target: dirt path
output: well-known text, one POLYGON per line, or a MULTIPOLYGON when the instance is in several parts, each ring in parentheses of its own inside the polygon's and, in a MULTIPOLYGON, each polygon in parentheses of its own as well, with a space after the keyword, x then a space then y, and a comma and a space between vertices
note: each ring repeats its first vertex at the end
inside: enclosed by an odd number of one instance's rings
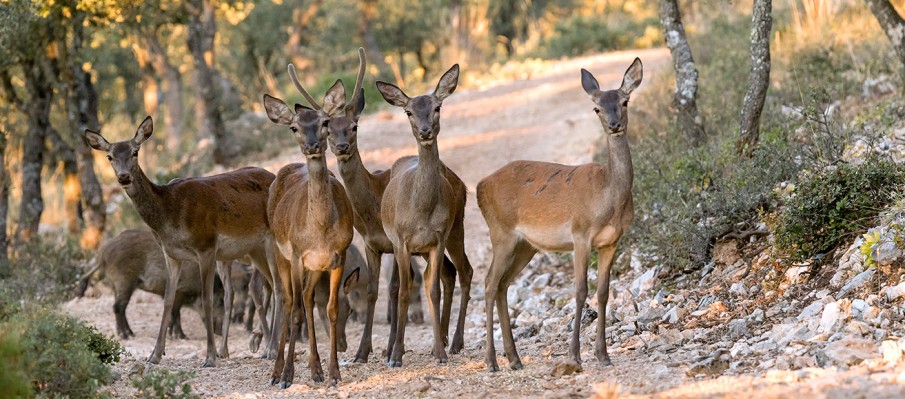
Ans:
MULTIPOLYGON (((597 388, 602 397, 617 386, 624 395, 675 397, 712 397, 731 396, 744 386, 747 393, 777 397, 811 392, 808 387, 832 382, 868 378, 856 371, 832 376, 818 375, 806 386, 787 386, 787 377, 725 377, 697 382, 687 375, 677 351, 652 357, 625 343, 611 344, 611 354, 615 367, 600 367, 594 362, 592 332, 584 333, 582 343, 585 371, 562 377, 553 377, 550 370, 564 359, 569 344, 563 320, 555 320, 561 329, 516 340, 526 368, 511 372, 501 351, 499 357, 503 371, 489 375, 484 368, 483 335, 483 281, 490 258, 486 226, 476 206, 473 189, 481 178, 516 158, 565 163, 583 163, 591 160, 592 148, 599 143, 601 129, 580 86, 578 69, 583 66, 594 73, 604 88, 616 88, 621 81, 623 72, 636 55, 644 61, 646 81, 668 70, 668 53, 663 50, 645 50, 593 56, 553 63, 546 71, 529 79, 500 84, 480 90, 457 92, 444 105, 439 147, 443 161, 461 176, 470 189, 466 216, 467 250, 475 269, 464 353, 451 356, 449 366, 438 366, 429 353, 433 336, 429 324, 408 326, 404 368, 388 369, 382 359, 389 329, 382 314, 377 317, 374 340, 375 352, 368 364, 349 364, 361 333, 360 323, 349 323, 349 351, 341 355, 343 381, 338 389, 312 382, 306 366, 307 346, 300 344, 294 385, 283 392, 268 384, 272 361, 260 360, 247 349, 249 334, 234 324, 230 338, 231 359, 222 360, 217 368, 200 369, 204 354, 204 331, 196 312, 186 311, 183 320, 189 340, 168 340, 167 352, 159 367, 194 370, 197 374, 191 382, 195 390, 206 397, 256 398, 285 397, 537 397, 589 397, 597 388)), ((417 153, 405 117, 397 110, 387 110, 363 119, 359 136, 363 162, 371 169, 388 168, 396 158, 417 153)), ((134 393, 128 380, 151 352, 162 310, 160 298, 144 293, 137 293, 127 313, 137 337, 124 342, 129 355, 116 369, 122 378, 111 387, 115 397, 129 397, 134 393)), ((65 310, 96 325, 106 334, 113 334, 112 296, 108 293, 95 298, 86 298, 65 304, 65 310)), ((300 159, 297 148, 291 148, 265 166, 272 170, 300 159)), ((559 290, 569 290, 571 279, 566 279, 559 290)), ((384 309, 383 287, 378 310, 384 309)), ((558 297, 549 290, 537 294, 558 297)), ((325 359, 326 347, 322 346, 319 353, 325 359)), ((552 316, 540 314, 542 320, 552 316)))

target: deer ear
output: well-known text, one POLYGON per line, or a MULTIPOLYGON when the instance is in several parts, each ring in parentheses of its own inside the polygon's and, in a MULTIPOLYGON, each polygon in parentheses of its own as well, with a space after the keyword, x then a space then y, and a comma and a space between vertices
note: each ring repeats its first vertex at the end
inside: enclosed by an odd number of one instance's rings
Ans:
POLYGON ((400 88, 392 84, 377 80, 376 85, 383 98, 390 104, 399 107, 405 107, 409 103, 410 99, 400 88))
POLYGON ((300 113, 304 111, 313 111, 313 109, 311 108, 298 103, 297 102, 294 106, 295 112, 296 114, 300 113))
POLYGON ((357 268, 347 276, 343 284, 343 291, 347 296, 358 283, 361 268, 357 268))
POLYGON ((434 92, 434 96, 439 100, 442 101, 456 91, 460 68, 458 64, 455 64, 447 71, 443 75, 440 79, 434 92))
POLYGON ((341 80, 337 79, 333 85, 327 90, 324 100, 323 110, 327 113, 328 116, 333 116, 344 108, 345 104, 345 91, 344 86, 341 80))
POLYGON ((599 84, 595 77, 588 71, 582 67, 581 72, 581 83, 584 90, 588 95, 593 96, 599 89, 599 84))
POLYGON ((355 103, 350 106, 347 106, 346 111, 347 116, 352 117, 357 123, 365 106, 364 89, 362 88, 359 92, 357 96, 355 96, 355 103))
POLYGON ((101 151, 107 152, 111 149, 111 144, 102 136, 97 132, 93 131, 89 129, 85 129, 84 135, 87 143, 90 147, 96 150, 101 151))
POLYGON ((279 99, 264 93, 263 101, 264 107, 269 119, 274 123, 284 125, 290 124, 292 119, 292 113, 286 103, 279 99))
POLYGON ((139 146, 148 139, 150 138, 153 132, 153 124, 151 116, 147 116, 139 126, 132 140, 133 145, 139 146))
POLYGON ((626 95, 630 95, 641 83, 643 75, 643 67, 640 59, 636 57, 631 66, 626 70, 622 84, 619 90, 626 95))

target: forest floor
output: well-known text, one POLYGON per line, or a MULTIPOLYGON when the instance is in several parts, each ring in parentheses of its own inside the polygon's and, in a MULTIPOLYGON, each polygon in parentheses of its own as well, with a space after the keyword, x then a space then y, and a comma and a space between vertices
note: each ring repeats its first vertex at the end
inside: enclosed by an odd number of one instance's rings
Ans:
MULTIPOLYGON (((230 359, 221 359, 216 368, 199 368, 204 358, 204 330, 196 312, 185 311, 183 321, 188 340, 169 339, 160 368, 193 370, 196 374, 190 383, 204 397, 252 398, 291 397, 385 398, 390 397, 556 397, 669 397, 901 397, 905 391, 905 365, 901 362, 863 359, 881 356, 878 342, 896 335, 887 320, 882 334, 858 361, 821 361, 838 353, 822 343, 795 337, 784 344, 791 348, 819 348, 820 354, 760 344, 769 341, 791 312, 797 313, 805 301, 797 299, 757 320, 755 306, 736 306, 726 289, 698 302, 707 292, 684 292, 684 296, 654 297, 659 282, 644 276, 644 270, 631 271, 613 281, 611 309, 620 319, 616 325, 607 321, 607 335, 613 366, 599 367, 594 355, 595 312, 582 331, 582 371, 560 376, 552 371, 565 361, 569 343, 568 324, 574 313, 571 261, 539 255, 510 290, 511 304, 516 310, 516 344, 526 368, 510 371, 497 333, 500 373, 487 373, 484 363, 484 278, 491 260, 487 228, 476 204, 473 190, 480 179, 512 160, 525 159, 573 164, 591 161, 594 147, 601 143, 601 128, 580 85, 579 67, 594 72, 602 88, 617 88, 624 72, 636 55, 644 61, 644 80, 669 72, 669 54, 663 49, 612 53, 553 62, 536 75, 475 90, 454 93, 444 104, 439 139, 440 156, 451 169, 457 172, 469 188, 466 216, 466 250, 475 269, 463 353, 451 355, 449 365, 439 366, 430 354, 433 337, 430 323, 408 325, 403 368, 387 368, 383 354, 389 329, 384 317, 386 285, 382 283, 374 334, 374 351, 368 364, 351 364, 363 326, 351 321, 348 326, 349 350, 340 354, 342 383, 334 389, 311 381, 307 366, 307 344, 298 344, 295 383, 285 391, 268 384, 273 362, 260 359, 248 349, 249 334, 237 324, 230 329, 230 359), (518 305, 534 294, 547 304, 533 309, 518 305), (725 323, 737 316, 747 328, 726 333, 725 323), (811 356, 820 364, 796 363, 795 358, 811 356), (677 321, 669 321, 668 304, 675 303, 677 321), (638 314, 625 316, 625 306, 632 305, 638 314), (753 343, 748 351, 736 347, 747 340, 753 343), (633 299, 626 299, 630 290, 637 292, 633 299)), ((108 389, 116 398, 135 395, 129 379, 140 372, 153 347, 162 311, 162 300, 153 295, 137 291, 127 312, 135 337, 123 342, 129 354, 115 369, 120 379, 108 389)), ((417 153, 405 116, 395 108, 364 117, 358 136, 363 160, 370 169, 388 168, 398 157, 417 153)), ((64 310, 93 324, 106 334, 113 334, 112 295, 102 288, 99 295, 66 302, 64 310)), ((295 147, 261 166, 273 170, 302 158, 295 147)), ((719 287, 740 280, 730 266, 712 272, 719 287)), ((327 359, 326 340, 318 326, 321 359, 327 359)), ((823 303, 832 303, 825 294, 814 318, 822 319, 823 303)), ((747 278, 763 278, 754 271, 747 278)), ((629 126, 644 122, 636 117, 629 126)), ((895 324, 902 319, 887 315, 895 324)))

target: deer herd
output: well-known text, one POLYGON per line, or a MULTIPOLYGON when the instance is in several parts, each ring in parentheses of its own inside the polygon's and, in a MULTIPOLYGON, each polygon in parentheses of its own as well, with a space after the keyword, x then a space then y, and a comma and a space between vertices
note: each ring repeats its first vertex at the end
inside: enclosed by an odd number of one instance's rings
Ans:
MULTIPOLYGON (((414 254, 424 258, 423 286, 433 330, 432 354, 440 364, 447 364, 449 355, 463 351, 465 320, 474 270, 464 249, 466 185, 441 159, 438 144, 442 104, 457 88, 460 66, 454 65, 442 75, 432 93, 411 97, 393 84, 377 81, 377 89, 389 104, 402 109, 409 120, 419 155, 399 158, 388 171, 369 171, 363 164, 358 145, 359 120, 366 103, 362 84, 365 68, 364 49, 359 49, 360 66, 351 99, 347 101, 343 83, 338 79, 319 102, 304 89, 290 64, 289 77, 310 105, 290 105, 265 93, 263 106, 271 122, 288 127, 304 155, 304 162, 283 166, 276 175, 262 168, 248 167, 212 176, 175 179, 162 186, 149 180, 138 163, 138 152, 153 133, 152 117, 145 118, 131 139, 112 143, 93 130, 84 131, 89 146, 106 154, 117 180, 150 230, 145 241, 153 239, 162 249, 165 266, 164 309, 157 340, 148 362, 158 364, 165 352, 167 334, 182 303, 180 279, 190 278, 200 298, 207 345, 203 367, 215 367, 218 358, 228 358, 228 318, 223 322, 221 347, 215 348, 213 302, 215 270, 223 283, 226 315, 233 309, 229 267, 234 259, 248 259, 273 297, 273 315, 269 321, 262 311, 260 321, 267 343, 262 356, 275 360, 270 382, 287 388, 294 379, 295 341, 307 334, 310 347, 308 361, 313 381, 336 384, 341 380, 337 352, 345 347, 344 323, 340 324, 342 343, 337 339, 342 296, 359 276, 360 269, 344 274, 354 230, 363 238, 367 272, 364 329, 354 361, 367 364, 373 349, 372 336, 382 254, 394 255, 388 310, 390 331, 385 360, 388 367, 402 367, 410 292, 417 267, 412 261, 414 254), (313 315, 316 290, 324 291, 329 329, 329 360, 325 377, 318 352, 313 315), (458 280, 461 295, 455 333, 450 343, 449 332, 454 287, 458 280), (327 146, 337 160, 341 181, 327 168, 327 146), (185 274, 197 265, 201 274, 185 274)), ((477 203, 488 225, 493 257, 485 279, 486 363, 488 371, 499 371, 494 344, 494 303, 497 309, 505 352, 512 370, 523 368, 513 340, 506 291, 537 251, 573 251, 576 311, 585 308, 590 251, 599 251, 597 303, 599 315, 605 314, 611 269, 617 243, 633 219, 632 184, 633 172, 627 136, 629 95, 642 83, 642 63, 637 57, 626 71, 619 89, 602 91, 592 73, 581 69, 581 82, 604 129, 609 153, 605 164, 566 165, 533 161, 514 161, 478 182, 477 203)), ((596 357, 602 365, 610 365, 605 338, 605 317, 597 318, 596 357)), ((580 365, 579 334, 582 319, 575 316, 569 354, 580 365)), ((125 305, 117 299, 117 330, 123 338, 132 333, 125 321, 125 305)))

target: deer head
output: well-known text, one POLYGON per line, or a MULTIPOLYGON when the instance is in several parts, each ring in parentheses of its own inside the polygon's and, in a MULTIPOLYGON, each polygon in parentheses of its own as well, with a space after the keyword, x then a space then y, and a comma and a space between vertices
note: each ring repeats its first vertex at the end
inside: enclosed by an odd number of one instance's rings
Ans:
POLYGON ((345 104, 344 96, 337 96, 330 98, 337 103, 329 104, 332 109, 342 109, 342 112, 332 118, 328 124, 328 140, 331 150, 340 162, 347 159, 357 150, 357 132, 359 119, 365 105, 364 92, 362 86, 366 63, 364 49, 359 47, 360 65, 355 87, 353 91, 353 97, 349 104, 345 104))
POLYGON ((87 129, 84 131, 86 141, 90 147, 98 151, 103 151, 113 167, 119 184, 125 189, 129 188, 136 179, 135 177, 141 172, 138 162, 138 153, 142 144, 151 137, 153 130, 153 124, 151 116, 147 116, 139 126, 133 138, 129 140, 117 142, 110 144, 100 133, 87 129))
POLYGON ((598 82, 594 76, 585 69, 581 69, 581 80, 583 88, 595 105, 594 111, 608 134, 618 137, 623 135, 628 124, 628 115, 627 108, 630 95, 640 84, 642 80, 642 63, 638 57, 626 71, 620 88, 615 90, 600 91, 598 82))
POLYGON ((309 108, 300 104, 295 104, 294 111, 282 100, 265 94, 263 100, 265 110, 270 120, 275 123, 288 126, 306 157, 312 159, 322 157, 327 147, 327 126, 330 120, 331 114, 337 111, 331 107, 326 106, 341 101, 344 96, 344 89, 341 81, 337 80, 327 93, 325 97, 325 106, 318 109, 309 108), (340 100, 334 100, 336 96, 340 100))
POLYGON ((392 84, 380 81, 376 84, 384 99, 390 104, 404 109, 412 128, 412 133, 421 146, 428 147, 436 143, 437 136, 440 130, 440 111, 443 101, 456 90, 459 74, 459 65, 455 64, 442 75, 433 93, 412 98, 408 97, 400 88, 392 84))

